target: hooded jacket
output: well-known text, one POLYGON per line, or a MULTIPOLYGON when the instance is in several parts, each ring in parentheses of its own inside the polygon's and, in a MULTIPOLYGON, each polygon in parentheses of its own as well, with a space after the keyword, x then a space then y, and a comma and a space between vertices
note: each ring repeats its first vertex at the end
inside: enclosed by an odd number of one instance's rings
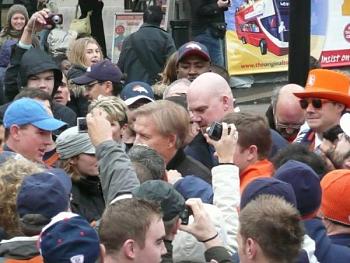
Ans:
POLYGON ((3 240, 0 244, 0 262, 8 263, 15 262, 41 263, 44 262, 42 258, 37 247, 38 236, 31 237, 27 237, 21 236, 23 237, 15 237, 9 240, 3 240))
POLYGON ((39 48, 24 49, 16 45, 11 55, 10 66, 7 70, 5 76, 4 82, 5 86, 5 94, 9 101, 12 101, 19 92, 21 88, 26 86, 29 76, 44 72, 50 70, 54 71, 54 86, 53 90, 52 95, 56 92, 62 80, 62 73, 59 68, 51 57, 46 53, 39 48), (19 84, 18 81, 18 75, 19 77, 19 84))

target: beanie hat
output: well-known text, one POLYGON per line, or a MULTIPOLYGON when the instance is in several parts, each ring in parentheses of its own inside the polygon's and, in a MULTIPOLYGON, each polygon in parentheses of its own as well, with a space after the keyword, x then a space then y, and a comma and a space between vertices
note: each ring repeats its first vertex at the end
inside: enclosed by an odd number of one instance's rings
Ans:
POLYGON ((92 144, 88 133, 78 133, 78 127, 74 126, 66 130, 59 135, 56 140, 56 150, 61 158, 59 159, 65 160, 78 155, 82 153, 91 154, 95 154, 95 148, 92 144))
POLYGON ((297 202, 297 208, 302 216, 305 216, 311 213, 316 211, 320 206, 322 193, 321 192, 320 179, 311 167, 301 162, 293 160, 290 160, 281 166, 276 171, 274 177, 278 179, 287 183, 291 184, 294 190, 297 202))
POLYGON ((18 13, 22 14, 25 18, 25 23, 26 25, 29 19, 28 13, 26 7, 22 5, 18 4, 13 4, 9 9, 7 13, 7 22, 11 29, 11 19, 14 14, 18 13))
POLYGON ((324 216, 325 217, 333 221, 339 222, 350 226, 350 200, 347 195, 350 188, 350 170, 344 169, 339 170, 335 170, 330 172, 324 176, 321 182, 322 191, 322 195, 321 210, 324 216))
POLYGON ((166 182, 159 180, 151 180, 143 183, 141 185, 134 189, 132 193, 134 197, 146 200, 153 201, 160 203, 161 208, 163 215, 163 220, 168 221, 174 218, 179 215, 184 211, 185 207, 185 200, 181 194, 175 190, 175 188, 170 184, 166 182))
POLYGON ((240 208, 241 210, 251 201, 263 194, 267 194, 281 197, 291 204, 297 207, 297 203, 294 191, 291 185, 275 178, 258 178, 251 182, 250 182, 244 190, 241 196, 240 208))
POLYGON ((97 232, 94 230, 84 218, 76 214, 69 212, 62 212, 55 216, 48 225, 44 227, 40 235, 39 243, 40 245, 40 251, 45 263, 52 263, 56 262, 65 263, 70 263, 74 262, 78 263, 95 263, 99 257, 100 251, 99 240, 97 232))

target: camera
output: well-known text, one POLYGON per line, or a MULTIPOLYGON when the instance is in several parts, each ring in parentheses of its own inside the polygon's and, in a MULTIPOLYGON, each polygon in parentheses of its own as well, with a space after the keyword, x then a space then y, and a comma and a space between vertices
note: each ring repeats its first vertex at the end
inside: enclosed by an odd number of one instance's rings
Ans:
POLYGON ((193 214, 193 213, 190 207, 188 206, 186 206, 184 210, 183 210, 179 216, 181 220, 181 224, 184 225, 188 225, 189 221, 189 216, 193 214))
POLYGON ((210 138, 217 141, 220 140, 220 139, 222 135, 222 124, 218 122, 213 122, 207 131, 207 133, 209 137, 210 138))
POLYGON ((50 14, 49 14, 47 18, 45 18, 46 23, 47 25, 51 25, 52 27, 56 27, 54 26, 59 25, 63 23, 63 16, 62 14, 58 14, 52 13, 50 14))
POLYGON ((77 122, 78 132, 81 133, 86 133, 88 130, 86 119, 85 117, 79 117, 77 118, 77 122))

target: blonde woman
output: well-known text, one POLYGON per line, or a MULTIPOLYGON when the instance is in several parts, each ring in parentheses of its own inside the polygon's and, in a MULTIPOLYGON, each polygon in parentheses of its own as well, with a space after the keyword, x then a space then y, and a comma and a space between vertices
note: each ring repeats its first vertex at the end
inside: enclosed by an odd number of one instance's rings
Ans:
POLYGON ((67 52, 68 59, 71 64, 71 68, 68 70, 67 75, 68 83, 71 90, 71 101, 66 105, 76 112, 77 116, 80 117, 87 115, 88 100, 83 96, 84 86, 78 86, 74 85, 69 81, 73 78, 79 77, 85 73, 88 68, 97 63, 101 61, 103 57, 100 46, 94 38, 90 37, 85 37, 76 40, 72 42, 67 52))

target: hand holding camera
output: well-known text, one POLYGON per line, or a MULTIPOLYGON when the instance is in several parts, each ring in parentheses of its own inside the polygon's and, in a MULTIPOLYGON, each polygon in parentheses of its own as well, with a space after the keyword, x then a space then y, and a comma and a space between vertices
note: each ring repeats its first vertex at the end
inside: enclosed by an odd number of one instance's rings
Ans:
POLYGON ((214 146, 216 151, 215 154, 218 158, 220 163, 233 163, 233 157, 235 152, 238 139, 238 132, 234 124, 231 124, 214 122, 209 128, 206 135, 205 133, 204 135, 208 143, 214 146))
POLYGON ((88 131, 92 144, 96 147, 100 144, 106 141, 113 140, 112 132, 112 128, 110 123, 107 118, 107 113, 99 108, 95 108, 87 115, 86 120, 88 131))
POLYGON ((186 201, 186 205, 190 208, 193 214, 194 220, 190 225, 181 224, 180 229, 193 235, 198 241, 202 242, 207 246, 221 246, 221 241, 215 228, 201 201, 199 198, 191 198, 186 201))
POLYGON ((51 29, 55 27, 56 25, 64 23, 63 22, 63 18, 62 14, 58 14, 50 13, 50 9, 42 9, 42 10, 35 12, 30 18, 25 28, 29 31, 32 32, 39 32, 43 29, 51 29))

